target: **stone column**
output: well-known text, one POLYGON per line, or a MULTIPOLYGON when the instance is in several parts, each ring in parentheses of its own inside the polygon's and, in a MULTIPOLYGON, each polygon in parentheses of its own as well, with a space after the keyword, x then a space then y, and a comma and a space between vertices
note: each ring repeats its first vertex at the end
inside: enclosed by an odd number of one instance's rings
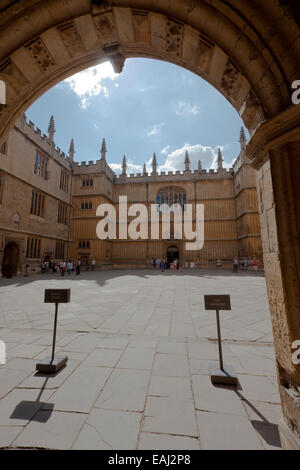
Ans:
POLYGON ((266 282, 272 323, 277 366, 278 381, 282 405, 282 419, 280 425, 280 432, 283 448, 288 449, 295 449, 300 450, 300 365, 293 364, 293 345, 294 341, 300 340, 300 122, 298 106, 288 110, 281 115, 281 119, 276 118, 263 124, 252 138, 247 147, 247 154, 257 169, 257 185, 266 282))

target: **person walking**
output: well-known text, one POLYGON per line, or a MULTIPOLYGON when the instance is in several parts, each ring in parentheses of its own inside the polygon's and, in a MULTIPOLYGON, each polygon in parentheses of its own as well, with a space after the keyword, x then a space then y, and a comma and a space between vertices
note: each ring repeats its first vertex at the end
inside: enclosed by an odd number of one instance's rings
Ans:
POLYGON ((64 277, 65 272, 66 268, 66 264, 65 260, 62 260, 60 263, 60 268, 61 276, 64 277))
POLYGON ((234 257, 233 262, 233 273, 238 273, 238 257, 236 257, 238 256, 234 257))
POLYGON ((155 268, 155 261, 153 257, 152 257, 150 261, 151 266, 154 268, 155 268))
POLYGON ((161 260, 159 257, 156 261, 156 265, 157 269, 160 269, 161 267, 161 260))
POLYGON ((79 275, 80 273, 81 262, 79 258, 76 263, 76 275, 79 275))
POLYGON ((67 265, 67 269, 68 275, 71 275, 72 273, 73 267, 73 263, 70 258, 69 261, 67 265))
POLYGON ((255 274, 257 274, 258 268, 258 262, 254 256, 252 263, 255 274))
POLYGON ((244 257, 244 271, 247 271, 248 269, 248 258, 246 257, 244 257))
POLYGON ((94 258, 91 263, 92 269, 92 271, 95 271, 95 268, 96 262, 94 258))
POLYGON ((222 260, 221 259, 217 259, 216 264, 216 265, 219 270, 222 266, 222 260))

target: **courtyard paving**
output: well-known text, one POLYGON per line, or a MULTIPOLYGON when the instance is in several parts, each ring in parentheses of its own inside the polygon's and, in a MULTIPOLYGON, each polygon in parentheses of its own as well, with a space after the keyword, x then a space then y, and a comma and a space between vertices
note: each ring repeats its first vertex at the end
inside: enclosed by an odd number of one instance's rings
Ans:
POLYGON ((264 276, 260 274, 209 270, 189 270, 163 273, 153 270, 85 272, 79 276, 35 275, 28 278, 0 279, 0 340, 6 341, 7 363, 0 366, 0 447, 66 449, 187 449, 280 449, 278 426, 281 412, 276 376, 274 353, 264 276), (225 362, 234 366, 239 378, 237 389, 213 386, 208 375, 208 364, 218 360, 215 313, 204 311, 203 294, 231 294, 232 311, 221 313, 221 321, 225 362), (66 367, 52 377, 35 373, 35 364, 51 352, 54 306, 43 302, 44 288, 71 288, 71 304, 60 304, 57 343, 57 353, 67 353, 69 360, 66 367))

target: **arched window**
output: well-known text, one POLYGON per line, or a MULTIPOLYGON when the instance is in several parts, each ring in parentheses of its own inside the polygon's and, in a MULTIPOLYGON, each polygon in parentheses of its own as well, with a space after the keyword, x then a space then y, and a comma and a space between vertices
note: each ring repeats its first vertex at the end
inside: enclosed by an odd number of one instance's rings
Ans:
POLYGON ((159 207, 160 206, 164 204, 168 205, 169 207, 173 205, 174 204, 179 204, 182 208, 183 211, 185 206, 187 202, 186 194, 184 190, 185 189, 179 188, 181 187, 169 186, 171 187, 167 187, 160 189, 158 193, 157 192, 156 203, 159 207))

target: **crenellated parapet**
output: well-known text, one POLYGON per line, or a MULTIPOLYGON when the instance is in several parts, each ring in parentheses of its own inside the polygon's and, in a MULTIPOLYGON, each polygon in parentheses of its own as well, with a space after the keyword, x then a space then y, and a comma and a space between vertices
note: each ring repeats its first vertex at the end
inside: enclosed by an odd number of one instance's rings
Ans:
MULTIPOLYGON (((70 170, 70 165, 71 161, 69 157, 59 148, 51 138, 42 132, 31 120, 27 120, 26 114, 23 114, 21 118, 15 123, 15 129, 19 130, 23 134, 38 148, 47 154, 51 158, 52 158, 61 165, 67 169, 65 170, 70 170)), ((53 138, 54 132, 52 136, 53 138)))
POLYGON ((109 180, 113 182, 116 176, 115 174, 106 161, 102 159, 95 161, 92 160, 87 162, 83 161, 79 163, 75 162, 73 167, 74 175, 75 176, 92 175, 97 174, 104 173, 109 180))
POLYGON ((232 179, 232 168, 226 169, 222 168, 217 171, 213 169, 206 170, 206 169, 190 171, 180 171, 172 172, 174 171, 155 173, 156 174, 151 173, 151 174, 143 172, 143 173, 116 176, 114 180, 114 184, 142 183, 168 182, 173 183, 181 181, 194 181, 212 179, 232 179))

